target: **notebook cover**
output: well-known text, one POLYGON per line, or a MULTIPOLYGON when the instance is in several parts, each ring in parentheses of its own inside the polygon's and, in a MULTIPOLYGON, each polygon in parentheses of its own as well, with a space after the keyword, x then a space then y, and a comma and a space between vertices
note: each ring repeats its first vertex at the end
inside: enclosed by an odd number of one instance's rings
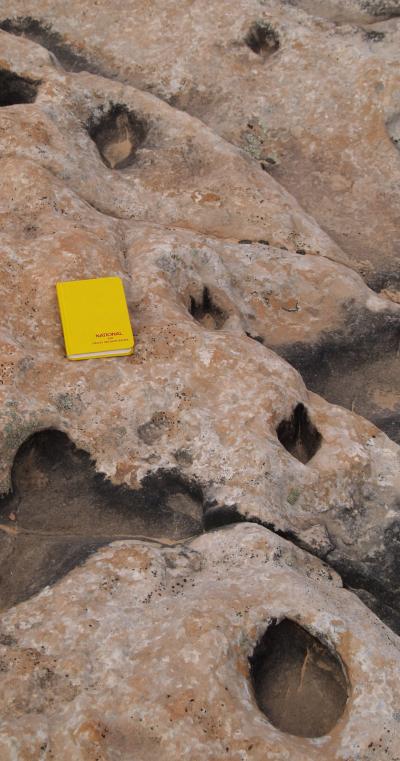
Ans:
POLYGON ((103 278, 62 282, 57 283, 56 287, 67 357, 71 359, 80 359, 93 358, 101 352, 112 351, 116 357, 122 351, 129 354, 133 352, 134 340, 122 282, 118 276, 103 278))

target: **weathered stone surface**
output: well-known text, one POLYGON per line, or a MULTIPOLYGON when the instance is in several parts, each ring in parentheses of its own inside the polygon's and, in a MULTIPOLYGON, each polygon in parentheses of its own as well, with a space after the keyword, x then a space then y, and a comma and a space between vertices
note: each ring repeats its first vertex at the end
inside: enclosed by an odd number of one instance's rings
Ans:
MULTIPOLYGON (((2 8, 0 25, 10 33, 2 36, 5 66, 24 72, 31 61, 31 76, 44 79, 34 117, 43 127, 11 142, 6 129, 3 151, 31 156, 67 181, 79 194, 102 211, 131 219, 148 219, 228 238, 269 241, 272 245, 346 261, 346 256, 376 290, 395 291, 398 275, 397 209, 398 205, 397 104, 398 25, 396 3, 310 1, 283 3, 274 0, 237 3, 234 18, 223 0, 214 5, 212 14, 200 4, 188 14, 174 3, 152 4, 152 13, 138 0, 131 0, 117 16, 105 1, 96 5, 73 2, 67 15, 54 3, 40 2, 40 8, 25 1, 2 8), (123 175, 99 164, 83 125, 93 137, 101 119, 122 108, 119 121, 133 109, 139 134, 131 136, 136 147, 131 156, 129 139, 110 144, 111 155, 127 148, 128 168, 123 175), (331 236, 330 241, 273 181, 272 176, 288 188, 331 236), (95 81, 85 75, 64 78, 61 67, 71 72, 92 71, 120 81, 95 81), (126 86, 145 88, 180 108, 173 112, 160 102, 126 86), (42 48, 17 38, 22 34, 53 51, 49 60, 42 48), (245 151, 250 162, 225 142, 218 141, 216 132, 245 151), (201 118, 203 125, 187 118, 182 109, 201 118), (165 29, 171 42, 165 45, 165 29), (340 253, 332 238, 343 247, 340 253)), ((312 346, 299 344, 279 349, 301 372, 308 386, 331 401, 353 409, 372 420, 396 441, 400 441, 398 326, 390 320, 373 322, 347 305, 343 320, 347 325, 346 337, 332 329, 312 346)), ((26 113, 21 126, 25 133, 26 113)))
POLYGON ((393 4, 366 2, 254 2, 197 4, 72 2, 65 13, 58 2, 4 1, 0 11, 0 140, 1 165, 0 494, 0 582, 4 658, 0 683, 2 727, 0 759, 76 759, 112 761, 189 758, 367 761, 399 758, 396 672, 399 642, 355 596, 342 588, 335 572, 293 545, 325 559, 368 606, 399 631, 399 447, 359 412, 399 440, 399 305, 397 281, 398 131, 397 74, 399 24, 393 4), (133 358, 72 364, 65 360, 54 287, 56 281, 112 275, 123 277, 137 342, 133 358), (236 528, 202 535, 210 528, 238 521, 236 528), (64 575, 60 582, 30 600, 25 600, 64 575))
MULTIPOLYGON (((55 431, 45 431, 35 435, 21 447, 12 470, 14 494, 3 501, 0 540, 0 563, 1 567, 0 608, 4 609, 29 597, 67 572, 99 547, 115 539, 154 537, 174 541, 191 537, 203 531, 203 508, 200 490, 175 472, 150 476, 143 481, 142 488, 135 492, 104 481, 97 473, 87 454, 76 449, 65 434, 55 431)), ((66 396, 62 402, 69 403, 66 396)))
MULTIPOLYGON (((111 80, 98 79, 84 73, 73 77, 58 70, 47 57, 47 67, 43 60, 43 52, 40 48, 30 72, 45 80, 32 107, 1 113, 1 150, 4 158, 35 160, 36 165, 48 169, 99 211, 112 216, 192 229, 225 238, 261 238, 268 234, 272 242, 294 248, 299 246, 316 253, 323 251, 325 255, 345 259, 340 250, 282 187, 244 153, 220 138, 197 120, 171 107, 147 93, 124 86, 111 80), (113 171, 101 158, 102 145, 97 146, 94 140, 102 120, 120 103, 141 123, 140 141, 133 166, 123 173, 113 171), (12 119, 13 131, 8 130, 12 119)), ((17 72, 26 70, 25 42, 1 32, 3 47, 3 64, 17 72)), ((38 49, 29 42, 32 58, 38 49)))
POLYGON ((66 13, 61 0, 41 0, 40 6, 32 0, 3 0, 1 18, 40 19, 43 32, 25 21, 24 32, 58 52, 61 40, 71 56, 65 55, 64 65, 73 70, 75 53, 77 70, 82 69, 81 53, 89 60, 88 67, 154 93, 199 118, 226 139, 238 145, 285 186, 332 236, 376 288, 398 282, 399 248, 397 227, 400 165, 397 151, 386 126, 399 114, 398 82, 400 11, 398 0, 385 2, 292 0, 238 0, 234 7, 226 0, 215 1, 211 10, 207 1, 176 3, 171 0, 156 0, 150 6, 141 0, 113 3, 72 0, 66 13), (271 26, 279 40, 279 49, 267 56, 255 52, 246 40, 256 23, 271 26), (46 28, 46 24, 60 36, 55 40, 46 28))
MULTIPOLYGON (((147 475, 177 471, 201 490, 208 526, 221 521, 220 509, 264 522, 283 532, 291 532, 300 542, 332 560, 350 579, 349 583, 380 595, 388 605, 397 607, 397 527, 399 504, 399 449, 369 423, 308 393, 299 375, 279 357, 244 334, 236 295, 215 296, 221 312, 229 314, 236 303, 231 330, 209 330, 210 324, 199 324, 190 313, 191 298, 198 303, 208 282, 212 296, 223 261, 207 250, 224 244, 200 240, 201 249, 194 249, 191 234, 123 222, 95 211, 46 170, 27 159, 3 159, 6 181, 2 187, 4 231, 2 269, 3 304, 9 303, 3 365, 1 448, 2 489, 10 487, 10 469, 19 446, 35 431, 50 428, 61 430, 95 459, 98 471, 137 490, 147 475), (66 363, 53 288, 56 280, 100 276, 112 272, 124 276, 138 340, 134 358, 115 362, 66 363), (322 437, 321 446, 307 466, 297 461, 279 442, 275 429, 302 403, 322 437), (315 547, 315 525, 319 528, 320 540, 315 547), (7 299, 10 292, 17 294, 12 303, 7 299), (180 258, 180 246, 187 252, 180 258)), ((398 305, 372 295, 351 272, 343 280, 349 284, 354 277, 360 305, 384 320, 397 312, 398 305)), ((233 250, 232 275, 240 246, 227 245, 226 256, 233 250)), ((253 296, 262 295, 266 283, 254 281, 253 296)), ((293 254, 295 265, 305 257, 293 254)), ((284 259, 280 262, 284 272, 289 263, 284 259)), ((238 280, 243 281, 243 270, 238 269, 238 280)), ((249 291, 243 287, 243 302, 249 291)))
MULTIPOLYGON (((40 758, 81 761, 97 758, 145 761, 185 759, 242 760, 286 759, 292 761, 359 759, 367 761, 398 758, 400 752, 398 724, 399 687, 396 672, 399 655, 398 640, 356 597, 341 587, 339 578, 320 562, 262 528, 245 524, 202 536, 189 545, 166 548, 132 542, 119 542, 101 550, 57 585, 4 615, 1 626, 1 758, 5 761, 40 758), (297 737, 276 729, 257 706, 250 679, 249 657, 270 623, 284 619, 295 621, 340 656, 345 667, 349 696, 343 714, 329 734, 317 739, 297 737)), ((311 652, 303 668, 303 682, 314 665, 311 652)), ((288 709, 301 685, 287 694, 288 709)), ((319 703, 330 699, 323 689, 319 703)))
POLYGON ((174 254, 160 256, 154 232, 150 246, 147 236, 135 230, 129 233, 131 243, 129 258, 132 276, 145 283, 150 266, 153 272, 152 280, 164 281, 166 289, 162 301, 154 295, 163 311, 178 294, 204 328, 244 333, 278 352, 299 370, 309 388, 321 394, 333 403, 341 404, 371 419, 395 440, 400 441, 399 421, 400 401, 398 382, 400 370, 399 344, 400 330, 400 312, 398 304, 386 293, 387 299, 377 296, 366 287, 359 276, 350 269, 321 257, 293 253, 267 246, 266 242, 235 244, 162 231, 158 235, 174 254), (209 302, 207 310, 203 305, 205 289, 209 302))
POLYGON ((395 668, 399 653, 398 640, 352 594, 342 589, 339 578, 320 562, 262 528, 245 524, 201 537, 187 546, 165 548, 133 542, 119 542, 102 550, 57 585, 2 616, 2 678, 0 684, 2 711, 1 759, 28 758, 87 759, 91 758, 184 759, 265 759, 344 759, 396 759, 400 751, 397 708, 399 689, 395 668), (319 739, 300 739, 275 729, 257 707, 250 680, 248 659, 262 634, 273 620, 293 619, 339 655, 346 670, 349 695, 344 713, 330 733, 319 739))

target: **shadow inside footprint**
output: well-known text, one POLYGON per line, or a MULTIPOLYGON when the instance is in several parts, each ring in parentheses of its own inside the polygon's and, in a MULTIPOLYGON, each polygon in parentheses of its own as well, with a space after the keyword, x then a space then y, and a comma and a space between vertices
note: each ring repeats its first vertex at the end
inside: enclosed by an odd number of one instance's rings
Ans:
POLYGON ((53 583, 99 547, 111 541, 138 536, 170 541, 184 539, 202 532, 203 504, 201 490, 196 484, 186 482, 177 471, 160 471, 144 479, 140 489, 134 490, 113 484, 97 473, 89 455, 75 447, 66 435, 56 430, 46 430, 33 435, 20 448, 16 456, 12 471, 13 492, 0 500, 0 609, 8 607, 29 597, 47 585, 53 583))

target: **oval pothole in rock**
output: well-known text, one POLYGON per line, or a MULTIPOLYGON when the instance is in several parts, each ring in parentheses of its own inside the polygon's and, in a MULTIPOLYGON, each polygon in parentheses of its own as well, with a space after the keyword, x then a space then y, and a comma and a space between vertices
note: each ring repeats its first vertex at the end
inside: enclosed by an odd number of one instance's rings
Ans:
POLYGON ((88 126, 89 135, 96 144, 103 161, 107 167, 120 170, 130 166, 135 160, 137 150, 146 138, 147 128, 145 122, 123 105, 114 105, 97 120, 93 119, 88 126))
POLYGON ((257 704, 273 725, 284 732, 303 737, 320 737, 330 732, 343 714, 349 695, 348 681, 341 661, 338 656, 303 628, 291 620, 284 619, 280 624, 271 624, 257 645, 250 660, 251 667, 250 671, 257 704))
POLYGON ((265 58, 268 57, 278 50, 280 46, 279 36, 273 27, 268 22, 260 21, 256 21, 250 28, 245 38, 245 42, 250 49, 255 53, 265 58))
POLYGON ((21 77, 15 73, 4 69, 0 69, 0 107, 15 105, 26 103, 33 103, 36 98, 40 82, 31 80, 21 77))
POLYGON ((205 328, 211 330, 220 330, 228 319, 228 314, 216 304, 208 287, 204 286, 200 299, 190 295, 190 305, 189 309, 191 316, 205 328))
POLYGON ((281 421, 276 430, 279 441, 287 450, 290 454, 304 464, 310 461, 321 446, 322 438, 320 433, 310 420, 307 409, 300 403, 296 405, 290 418, 286 420, 281 421))

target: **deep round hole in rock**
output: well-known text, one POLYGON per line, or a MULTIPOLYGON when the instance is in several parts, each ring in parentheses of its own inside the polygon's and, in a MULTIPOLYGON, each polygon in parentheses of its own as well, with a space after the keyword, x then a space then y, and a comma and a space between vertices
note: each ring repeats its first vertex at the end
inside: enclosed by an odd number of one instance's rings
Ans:
POLYGON ((268 22, 258 21, 253 23, 245 37, 245 42, 252 51, 260 56, 267 57, 271 55, 279 49, 280 45, 279 36, 273 27, 268 22))
POLYGON ((189 309, 191 316, 205 328, 211 330, 221 330, 228 318, 228 314, 217 305, 208 287, 204 286, 202 293, 200 297, 191 295, 189 309))
POLYGON ((322 438, 321 434, 311 421, 306 408, 302 403, 298 403, 294 409, 290 418, 281 421, 277 427, 276 431, 279 441, 287 450, 290 454, 304 464, 310 461, 321 446, 322 438))
POLYGON ((36 98, 40 82, 27 79, 22 77, 11 71, 0 69, 0 107, 4 107, 8 106, 34 102, 36 98))
POLYGON ((98 118, 93 117, 88 125, 89 135, 96 144, 99 152, 106 166, 112 169, 123 169, 134 163, 138 149, 143 143, 146 137, 148 129, 144 121, 124 105, 119 104, 111 106, 109 110, 98 118))
POLYGON ((256 700, 260 709, 274 726, 284 732, 303 737, 318 737, 328 734, 338 722, 344 711, 349 695, 349 685, 344 666, 340 658, 318 639, 290 619, 285 619, 277 625, 275 621, 270 625, 256 646, 250 660, 250 674, 256 700))

